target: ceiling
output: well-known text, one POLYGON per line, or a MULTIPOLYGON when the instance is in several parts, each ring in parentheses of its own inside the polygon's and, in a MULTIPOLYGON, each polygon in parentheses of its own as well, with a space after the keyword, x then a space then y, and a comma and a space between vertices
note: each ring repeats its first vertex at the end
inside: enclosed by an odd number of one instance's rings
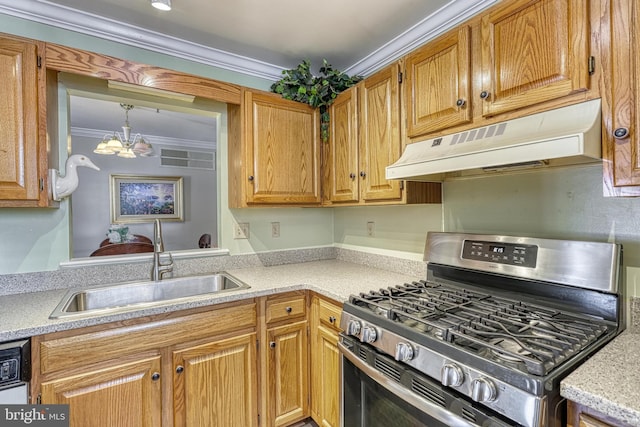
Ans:
POLYGON ((367 75, 489 6, 498 0, 327 0, 311 2, 296 0, 172 0, 173 10, 166 12, 155 10, 147 0, 0 0, 0 14, 10 15, 94 36, 273 80, 280 79, 282 69, 292 69, 304 59, 311 61, 313 71, 317 71, 324 58, 336 68, 352 75, 367 75))

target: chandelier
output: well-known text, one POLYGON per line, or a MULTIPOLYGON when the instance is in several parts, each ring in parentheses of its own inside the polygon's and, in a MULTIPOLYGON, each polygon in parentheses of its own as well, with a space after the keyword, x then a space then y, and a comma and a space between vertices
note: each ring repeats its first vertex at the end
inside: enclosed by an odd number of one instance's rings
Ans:
POLYGON ((123 132, 122 137, 118 132, 114 132, 111 136, 108 134, 104 136, 102 140, 92 152, 99 154, 108 155, 118 154, 117 156, 125 158, 137 158, 136 154, 145 157, 153 156, 154 152, 152 146, 143 138, 141 134, 137 134, 131 139, 131 128, 128 119, 128 112, 134 108, 134 105, 120 103, 120 107, 125 110, 125 125, 122 126, 123 132))

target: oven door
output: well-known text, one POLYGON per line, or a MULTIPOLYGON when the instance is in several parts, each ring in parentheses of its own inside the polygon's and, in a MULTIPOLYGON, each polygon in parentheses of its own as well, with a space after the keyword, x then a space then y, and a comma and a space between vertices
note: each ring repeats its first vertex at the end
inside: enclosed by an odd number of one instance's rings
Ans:
POLYGON ((348 427, 503 427, 513 425, 495 415, 482 412, 470 402, 446 389, 413 369, 390 358, 346 336, 342 336, 338 344, 341 354, 342 387, 341 392, 341 426, 348 427))

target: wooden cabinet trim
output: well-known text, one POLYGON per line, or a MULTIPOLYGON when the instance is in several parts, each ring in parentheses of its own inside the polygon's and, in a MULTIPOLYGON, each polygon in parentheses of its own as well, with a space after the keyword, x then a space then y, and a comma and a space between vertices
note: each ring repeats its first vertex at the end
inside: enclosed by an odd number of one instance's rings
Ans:
POLYGON ((47 43, 46 48, 47 68, 107 80, 111 80, 184 94, 198 96, 232 104, 241 104, 241 86, 201 77, 150 65, 144 64, 78 49, 55 44, 47 43))
POLYGON ((147 323, 137 322, 131 325, 83 333, 78 331, 73 335, 63 337, 45 336, 39 345, 41 374, 45 375, 60 370, 68 369, 76 366, 80 359, 86 365, 108 360, 116 360, 121 357, 151 348, 163 347, 208 336, 213 336, 224 333, 256 326, 257 319, 255 302, 229 307, 163 320, 154 321, 147 323), (73 359, 67 356, 73 354, 73 359))

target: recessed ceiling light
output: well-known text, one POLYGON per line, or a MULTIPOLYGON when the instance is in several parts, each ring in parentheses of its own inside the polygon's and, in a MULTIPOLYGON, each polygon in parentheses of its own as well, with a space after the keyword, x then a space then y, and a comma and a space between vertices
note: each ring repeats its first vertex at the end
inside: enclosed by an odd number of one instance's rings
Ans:
POLYGON ((151 2, 152 6, 158 9, 163 11, 167 11, 171 10, 171 0, 151 0, 151 2))

